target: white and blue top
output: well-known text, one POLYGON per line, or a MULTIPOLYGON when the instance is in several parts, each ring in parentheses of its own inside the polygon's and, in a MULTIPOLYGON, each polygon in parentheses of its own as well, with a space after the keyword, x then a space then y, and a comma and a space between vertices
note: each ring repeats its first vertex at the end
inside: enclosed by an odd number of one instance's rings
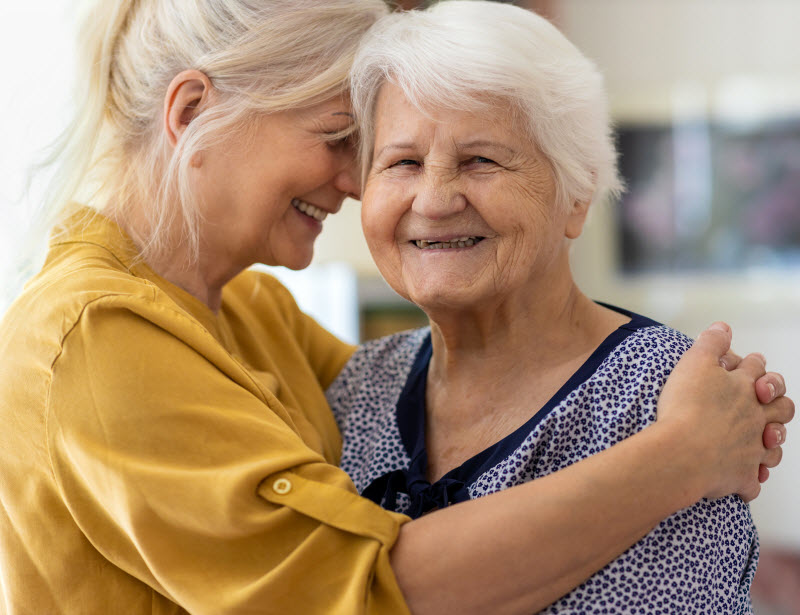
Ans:
MULTIPOLYGON (((432 349, 429 328, 402 333, 366 343, 353 356, 326 393, 343 435, 342 468, 351 476, 360 493, 385 507, 415 518, 437 508, 496 492, 549 474, 618 443, 656 420, 657 398, 671 370, 692 342, 687 336, 647 318, 614 307, 632 319, 612 333, 542 408, 531 408, 531 417, 523 426, 451 471, 432 484, 426 479, 427 457, 425 446, 425 386, 432 349)), ((735 495, 715 500, 704 499, 664 520, 639 542, 542 613, 584 613, 661 615, 752 613, 750 590, 758 558, 758 538, 748 505, 735 495)))

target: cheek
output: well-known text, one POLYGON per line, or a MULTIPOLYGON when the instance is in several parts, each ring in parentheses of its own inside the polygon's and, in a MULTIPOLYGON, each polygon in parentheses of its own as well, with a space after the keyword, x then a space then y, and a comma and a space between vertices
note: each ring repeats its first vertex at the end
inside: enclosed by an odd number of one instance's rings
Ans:
POLYGON ((375 233, 378 229, 375 201, 372 193, 365 191, 362 196, 361 215, 361 219, 362 231, 371 251, 377 238, 375 233))
POLYGON ((394 241, 394 236, 399 218, 397 203, 397 193, 390 188, 368 185, 362 196, 361 220, 365 237, 370 246, 394 241))
POLYGON ((393 206, 392 194, 396 195, 392 189, 377 189, 368 187, 363 194, 361 217, 363 231, 369 250, 376 265, 388 283, 396 290, 396 274, 400 265, 400 257, 397 243, 395 236, 401 213, 398 208, 393 206))

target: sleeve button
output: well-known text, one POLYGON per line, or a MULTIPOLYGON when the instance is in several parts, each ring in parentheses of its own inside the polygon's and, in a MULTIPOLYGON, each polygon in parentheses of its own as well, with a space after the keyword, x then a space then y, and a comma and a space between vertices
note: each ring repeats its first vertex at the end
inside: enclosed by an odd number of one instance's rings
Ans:
POLYGON ((284 478, 279 478, 274 482, 272 487, 274 492, 280 495, 284 495, 290 492, 292 488, 292 483, 288 479, 284 478))

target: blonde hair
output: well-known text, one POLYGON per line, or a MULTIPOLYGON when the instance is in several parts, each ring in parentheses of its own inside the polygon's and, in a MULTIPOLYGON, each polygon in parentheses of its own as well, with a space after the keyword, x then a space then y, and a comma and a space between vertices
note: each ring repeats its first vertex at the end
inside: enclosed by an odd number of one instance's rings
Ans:
POLYGON ((243 129, 257 115, 313 105, 348 91, 347 76, 360 38, 369 27, 389 10, 382 0, 94 0, 80 32, 81 48, 78 84, 84 87, 77 97, 82 103, 73 121, 42 166, 51 169, 52 180, 40 215, 41 225, 58 227, 71 201, 79 200, 111 217, 120 218, 133 203, 144 204, 145 231, 135 238, 144 258, 163 253, 170 247, 166 231, 180 222, 181 238, 196 258, 201 228, 196 196, 192 193, 188 171, 193 154, 243 129), (173 77, 186 68, 206 73, 215 90, 214 103, 194 116, 174 151, 167 147, 162 121, 165 92, 173 77))
POLYGON ((388 81, 401 89, 408 100, 424 113, 432 109, 451 109, 489 113, 504 112, 496 103, 508 103, 513 111, 508 121, 520 122, 552 166, 557 190, 557 204, 565 208, 576 202, 594 201, 622 191, 602 77, 595 66, 547 20, 521 7, 481 0, 445 0, 426 10, 393 14, 382 19, 363 39, 351 73, 351 97, 362 135, 361 154, 364 180, 373 156, 375 103, 381 86, 388 81))

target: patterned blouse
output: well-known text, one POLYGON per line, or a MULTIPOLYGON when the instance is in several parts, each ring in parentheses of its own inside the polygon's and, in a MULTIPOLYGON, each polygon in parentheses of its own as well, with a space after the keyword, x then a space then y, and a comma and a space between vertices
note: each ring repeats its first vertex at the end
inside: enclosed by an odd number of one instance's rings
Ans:
MULTIPOLYGON (((527 423, 431 484, 426 478, 427 458, 425 447, 425 386, 432 351, 429 328, 402 333, 366 343, 353 356, 327 393, 343 436, 342 468, 351 476, 360 493, 387 508, 415 518, 434 509, 481 496, 545 476, 618 443, 656 420, 657 397, 671 370, 692 342, 685 335, 644 317, 618 309, 632 319, 612 333, 542 408, 533 410, 527 423)), ((657 615, 752 613, 750 590, 758 558, 758 539, 749 508, 737 495, 714 500, 703 500, 667 518, 640 541, 581 585, 543 611, 548 614, 585 613, 657 615)))

